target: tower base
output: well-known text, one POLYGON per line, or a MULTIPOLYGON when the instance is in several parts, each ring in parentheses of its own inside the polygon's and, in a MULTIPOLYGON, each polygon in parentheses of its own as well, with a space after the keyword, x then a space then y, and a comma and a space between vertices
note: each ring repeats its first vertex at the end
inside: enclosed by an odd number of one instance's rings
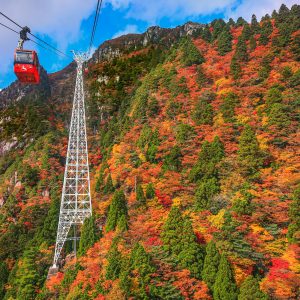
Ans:
POLYGON ((56 265, 52 265, 49 269, 47 277, 47 279, 49 279, 57 274, 59 269, 58 268, 56 265))

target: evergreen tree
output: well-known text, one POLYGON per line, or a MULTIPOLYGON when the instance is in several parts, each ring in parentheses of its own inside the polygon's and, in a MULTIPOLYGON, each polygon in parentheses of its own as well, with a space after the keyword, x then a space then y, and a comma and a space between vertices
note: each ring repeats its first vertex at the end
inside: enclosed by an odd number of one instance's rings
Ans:
POLYGON ((246 176, 251 176, 258 172, 258 171, 262 166, 262 156, 257 139, 255 133, 249 125, 246 125, 240 137, 239 142, 238 158, 242 169, 245 173, 246 176))
POLYGON ((146 188, 146 198, 149 199, 153 199, 155 196, 155 190, 153 184, 154 183, 149 183, 146 188))
POLYGON ((235 21, 231 18, 230 18, 227 24, 228 26, 233 27, 236 25, 235 21))
POLYGON ((142 206, 146 205, 146 197, 145 197, 143 189, 141 185, 139 184, 137 185, 136 196, 136 200, 139 205, 142 206))
POLYGON ((240 37, 237 44, 236 49, 234 56, 238 61, 240 61, 244 62, 248 61, 249 56, 248 56, 246 40, 242 37, 240 37))
POLYGON ((269 41, 269 37, 273 30, 272 24, 270 20, 266 20, 266 21, 262 23, 261 31, 261 35, 259 39, 261 45, 267 45, 267 44, 269 41))
POLYGON ((104 173, 102 172, 100 172, 100 174, 98 178, 97 179, 95 187, 95 190, 98 194, 101 190, 101 188, 103 184, 104 178, 104 173))
POLYGON ((93 215, 90 217, 85 219, 82 227, 81 234, 80 242, 79 243, 78 256, 80 256, 84 255, 89 248, 93 246, 97 239, 97 230, 95 222, 95 216, 93 215))
POLYGON ((273 56, 272 54, 268 54, 262 59, 261 68, 259 71, 259 76, 261 80, 267 79, 272 68, 271 69, 271 65, 270 65, 273 60, 273 56))
POLYGON ((60 207, 60 200, 57 188, 52 188, 50 192, 51 203, 50 206, 47 216, 45 219, 42 230, 41 231, 37 233, 37 239, 41 242, 45 241, 50 245, 54 243, 56 238, 58 222, 58 218, 60 207))
POLYGON ((260 289, 258 280, 254 277, 250 275, 245 279, 240 288, 240 292, 238 296, 238 300, 254 300, 252 299, 259 300, 267 300, 268 298, 260 289))
POLYGON ((192 169, 189 176, 191 181, 196 182, 204 177, 209 178, 218 177, 218 171, 216 166, 221 160, 224 156, 224 147, 217 135, 212 143, 205 141, 202 145, 201 151, 199 154, 198 160, 196 164, 192 169))
POLYGON ((204 58, 192 41, 190 38, 185 38, 183 44, 182 43, 182 48, 183 54, 181 59, 184 66, 191 66, 195 64, 200 64, 204 62, 204 58))
POLYGON ((155 97, 151 97, 150 101, 149 102, 148 109, 148 113, 150 117, 156 117, 159 111, 160 106, 159 105, 158 101, 155 97))
POLYGON ((193 114, 193 119, 197 125, 207 124, 208 125, 212 125, 214 113, 212 105, 202 98, 200 98, 196 105, 195 110, 193 114))
POLYGON ((190 219, 186 217, 183 224, 182 237, 180 241, 177 241, 182 245, 182 249, 178 256, 179 263, 179 267, 190 270, 191 276, 200 279, 203 265, 204 254, 203 250, 200 245, 196 241, 196 237, 194 233, 190 219))
POLYGON ((109 207, 108 215, 106 225, 106 231, 108 232, 112 230, 115 230, 116 227, 122 227, 118 229, 121 230, 126 230, 128 226, 128 213, 126 199, 123 191, 121 190, 115 192, 112 201, 111 205, 109 207))
POLYGON ((163 167, 165 170, 180 171, 181 166, 181 162, 182 154, 179 146, 177 145, 170 149, 170 153, 166 155, 164 159, 164 163, 163 167))
POLYGON ((152 263, 150 255, 146 252, 144 248, 141 244, 137 243, 133 249, 131 255, 130 260, 132 269, 137 271, 138 273, 139 290, 137 291, 136 295, 138 299, 149 299, 148 295, 147 288, 150 283, 151 278, 151 274, 155 272, 155 268, 152 263))
MULTIPOLYGON (((212 37, 213 40, 216 40, 222 32, 225 27, 226 27, 226 24, 224 20, 222 19, 216 19, 218 20, 214 20, 211 25, 212 25, 213 28, 212 37)), ((230 29, 228 25, 228 30, 230 29)))
POLYGON ((163 249, 170 255, 172 254, 177 255, 181 252, 182 248, 182 245, 177 241, 181 240, 182 235, 182 231, 184 220, 181 213, 180 209, 176 206, 172 206, 172 207, 168 215, 168 217, 163 227, 163 229, 161 235, 162 240, 164 244, 163 249))
POLYGON ((103 193, 105 194, 109 194, 113 192, 114 192, 115 189, 113 183, 112 178, 110 173, 107 178, 106 183, 103 189, 103 193))
POLYGON ((232 50, 232 36, 229 29, 226 26, 224 29, 218 37, 218 50, 220 55, 224 56, 224 55, 232 50))
POLYGON ((206 24, 202 31, 201 36, 205 41, 210 42, 211 42, 212 39, 212 35, 210 30, 209 25, 206 24))
POLYGON ((260 26, 258 21, 257 20, 256 15, 253 14, 252 16, 251 23, 251 28, 252 32, 256 33, 256 34, 260 32, 260 26))
POLYGON ((200 182, 199 180, 198 186, 196 190, 195 197, 195 205, 196 209, 201 209, 199 210, 205 209, 209 209, 211 205, 211 203, 213 196, 220 192, 220 189, 219 184, 217 178, 213 177, 214 178, 203 178, 200 182))
POLYGON ((118 249, 118 244, 117 240, 113 240, 112 244, 109 250, 107 255, 107 259, 108 263, 106 269, 106 279, 109 280, 114 280, 118 278, 120 274, 122 262, 122 256, 118 249))
POLYGON ((240 27, 238 26, 243 26, 247 24, 249 24, 245 21, 246 20, 241 17, 240 17, 237 19, 236 26, 240 27))
POLYGON ((33 247, 26 250, 25 249, 22 259, 22 263, 20 267, 18 268, 16 276, 16 283, 18 288, 17 295, 17 299, 34 299, 34 298, 36 294, 36 286, 39 279, 38 273, 35 265, 36 253, 37 250, 33 247))
POLYGON ((222 103, 220 107, 220 112, 221 110, 225 122, 233 122, 234 120, 235 112, 235 108, 239 102, 239 100, 236 94, 232 92, 229 92, 224 98, 222 103))
POLYGON ((256 40, 252 35, 250 38, 249 44, 251 52, 252 51, 256 49, 257 43, 256 45, 256 40))
POLYGON ((211 291, 215 282, 219 264, 220 262, 220 255, 218 251, 214 242, 212 241, 211 241, 207 244, 206 249, 206 255, 204 261, 203 269, 202 273, 202 277, 208 286, 211 291))
POLYGON ((224 255, 221 256, 221 257, 219 266, 215 281, 213 288, 213 296, 214 300, 236 300, 237 298, 237 289, 231 267, 228 261, 224 255))
POLYGON ((290 243, 294 243, 299 242, 300 232, 300 209, 299 211, 300 203, 300 184, 295 190, 293 194, 293 200, 291 204, 290 205, 289 211, 289 215, 291 222, 288 228, 288 232, 287 236, 290 243))
POLYGON ((234 79, 234 80, 238 80, 241 76, 241 74, 242 72, 240 63, 238 61, 234 55, 231 61, 230 68, 230 70, 232 75, 234 79))
POLYGON ((6 263, 3 261, 1 262, 0 263, 0 299, 2 299, 4 298, 5 290, 5 285, 8 279, 9 273, 6 263))
POLYGON ((251 28, 248 23, 244 25, 242 33, 240 37, 242 39, 246 41, 248 41, 252 35, 252 32, 251 28))
POLYGON ((274 125, 277 129, 281 130, 285 129, 286 130, 290 124, 289 114, 287 109, 286 105, 285 105, 281 103, 276 103, 272 105, 269 111, 268 113, 267 111, 268 119, 268 125, 270 126, 274 125))

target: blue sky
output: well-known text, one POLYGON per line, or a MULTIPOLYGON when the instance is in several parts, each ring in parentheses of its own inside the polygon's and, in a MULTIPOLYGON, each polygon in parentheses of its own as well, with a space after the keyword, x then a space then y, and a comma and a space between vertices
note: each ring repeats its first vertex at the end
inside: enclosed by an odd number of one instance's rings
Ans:
MULTIPOLYGON (((156 25, 163 27, 174 27, 190 21, 205 23, 220 17, 227 19, 232 16, 235 20, 239 15, 249 20, 253 12, 259 17, 267 13, 272 13, 273 9, 278 9, 283 2, 290 8, 292 4, 299 3, 300 0, 183 0, 104 0, 103 6, 93 46, 97 47, 104 41, 123 34, 144 32, 149 26, 156 25)), ((0 0, 0 10, 22 25, 28 25, 34 33, 49 43, 67 53, 72 49, 84 51, 88 48, 97 0, 49 0, 45 1, 37 0, 0 0)), ((4 88, 16 79, 13 70, 13 51, 17 44, 18 35, 0 26, 0 89, 4 88)), ((34 45, 30 42, 26 42, 25 49, 37 49, 41 63, 49 73, 58 71, 72 61, 67 58, 63 58, 34 45)), ((0 22, 10 26, 17 30, 16 26, 0 16, 0 22)))

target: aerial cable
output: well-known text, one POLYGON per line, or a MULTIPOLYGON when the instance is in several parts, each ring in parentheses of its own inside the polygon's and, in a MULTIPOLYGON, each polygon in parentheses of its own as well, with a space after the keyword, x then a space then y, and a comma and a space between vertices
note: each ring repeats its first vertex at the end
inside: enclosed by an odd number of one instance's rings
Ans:
POLYGON ((95 35, 97 26, 99 19, 100 12, 102 7, 102 4, 103 0, 98 0, 96 9, 96 13, 94 18, 94 22, 92 31, 90 43, 89 47, 88 56, 90 55, 91 49, 93 45, 95 35))
POLYGON ((6 28, 18 34, 19 36, 19 32, 18 32, 10 27, 2 23, 0 23, 0 25, 1 25, 6 28))
MULTIPOLYGON (((40 38, 30 32, 28 32, 29 34, 46 45, 54 50, 59 54, 59 53, 69 58, 71 58, 70 56, 59 50, 54 47, 40 38)), ((10 18, 6 15, 4 13, 0 12, 0 14, 13 23, 20 28, 22 29, 25 27, 23 27, 19 24, 10 18)), ((49 50, 51 50, 42 46, 38 43, 30 39, 32 41, 36 44, 40 46, 45 49, 49 50)), ((3 23, 4 27, 6 27, 3 23)))
MULTIPOLYGON (((40 47, 46 50, 51 51, 53 51, 49 48, 48 48, 43 45, 39 43, 34 40, 30 39, 27 39, 30 41, 34 43, 40 47)), ((19 32, 4 24, 0 22, 0 25, 6 28, 19 35, 19 32)), ((60 53, 53 52, 56 54, 62 56, 60 53)))

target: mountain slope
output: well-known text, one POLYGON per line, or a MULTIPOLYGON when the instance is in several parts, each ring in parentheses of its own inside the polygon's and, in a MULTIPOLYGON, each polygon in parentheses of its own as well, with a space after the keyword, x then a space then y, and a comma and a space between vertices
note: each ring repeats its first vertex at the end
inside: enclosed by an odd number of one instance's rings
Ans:
MULTIPOLYGON (((70 114, 72 89, 74 85, 74 64, 61 72, 47 76, 50 87, 49 97, 35 98, 37 91, 28 94, 28 99, 10 100, 1 113, 2 122, 1 141, 8 143, 14 138, 17 142, 5 155, 1 164, 1 181, 0 250, 1 264, 0 291, 5 299, 235 299, 297 299, 299 295, 299 205, 299 161, 297 143, 299 139, 299 75, 300 7, 295 4, 290 11, 284 6, 270 17, 266 15, 259 24, 254 17, 250 26, 240 17, 237 22, 217 20, 208 25, 190 24, 173 29, 150 28, 144 35, 130 35, 107 42, 98 49, 89 63, 90 73, 85 79, 94 218, 84 223, 77 262, 69 254, 60 272, 45 282, 47 271, 52 259, 58 217, 59 203, 67 141, 67 125, 70 114), (34 111, 39 111, 38 123, 34 111)), ((71 252, 71 245, 67 243, 64 256, 71 252)), ((9 94, 7 90, 0 93, 6 100, 9 94)))

